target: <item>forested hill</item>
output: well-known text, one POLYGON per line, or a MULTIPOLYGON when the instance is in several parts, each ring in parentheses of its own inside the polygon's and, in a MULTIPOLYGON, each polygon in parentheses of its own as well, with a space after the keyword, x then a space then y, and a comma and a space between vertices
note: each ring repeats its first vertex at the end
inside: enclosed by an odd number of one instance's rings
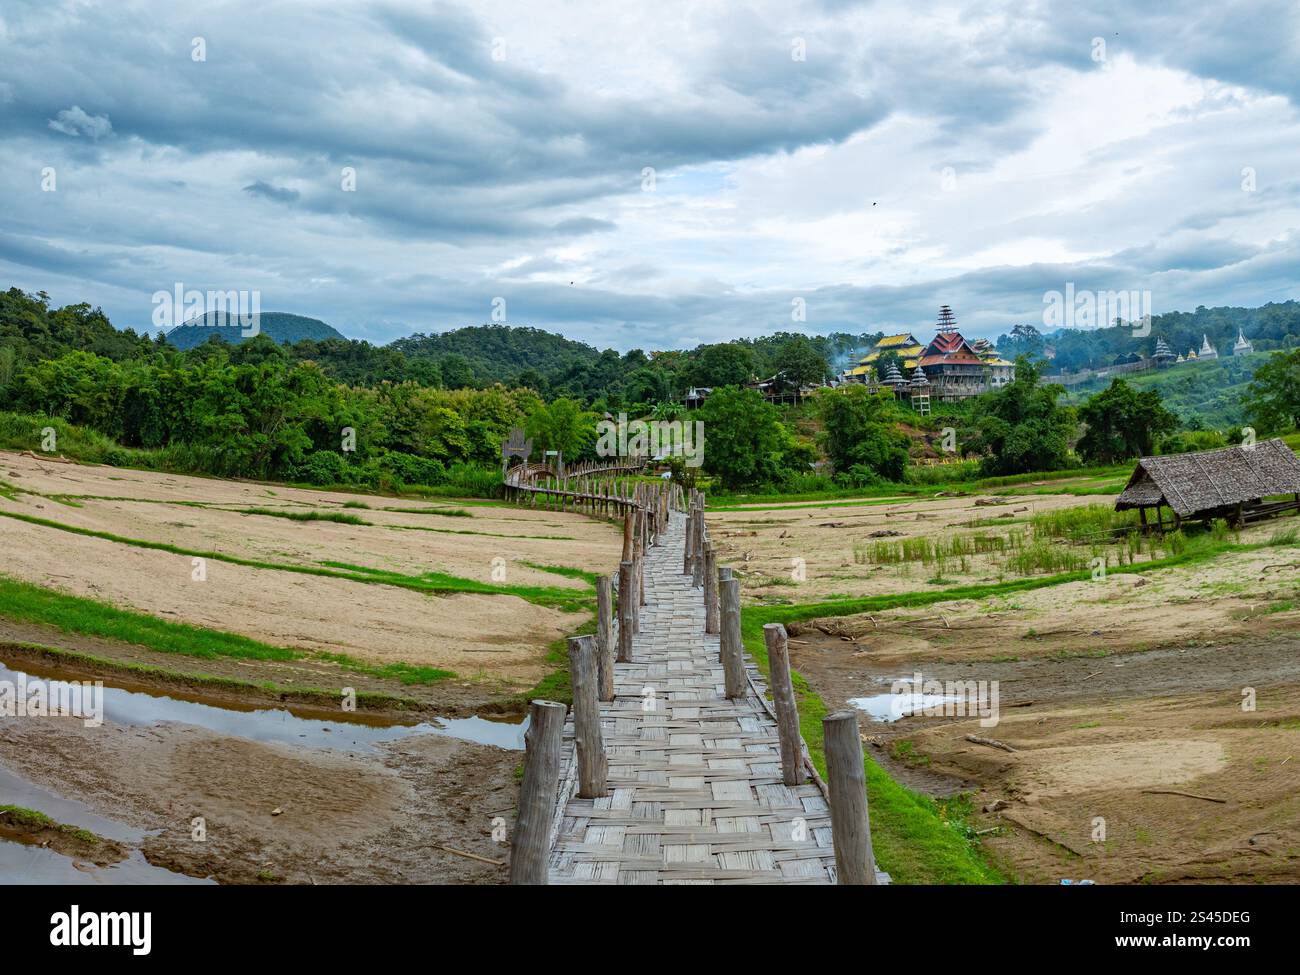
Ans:
MULTIPOLYGON (((259 333, 281 344, 292 344, 302 341, 321 341, 346 338, 338 330, 320 320, 294 314, 279 312, 263 312, 258 316, 259 333)), ((166 337, 171 344, 182 350, 194 348, 204 343, 214 336, 233 344, 238 344, 247 339, 237 321, 218 326, 215 313, 210 313, 202 319, 187 322, 168 331, 166 337)))
POLYGON ((1212 308, 1198 306, 1194 312, 1171 312, 1153 316, 1149 334, 1140 335, 1129 325, 1089 329, 1062 329, 1044 335, 1040 329, 1022 325, 997 339, 997 349, 1009 359, 1021 354, 1041 356, 1045 345, 1051 345, 1055 353, 1050 369, 1069 372, 1113 365, 1121 356, 1150 356, 1157 338, 1163 338, 1177 354, 1185 354, 1190 350, 1199 350, 1204 337, 1208 337, 1221 357, 1229 355, 1240 330, 1253 344, 1256 351, 1287 349, 1300 346, 1300 301, 1289 300, 1284 302, 1271 302, 1255 308, 1225 306, 1212 308))
MULTIPOLYGON (((1153 390, 1158 393, 1165 407, 1179 417, 1181 424, 1189 430, 1210 429, 1221 430, 1236 429, 1250 422, 1250 383, 1257 368, 1269 360, 1271 353, 1257 352, 1252 354, 1181 364, 1171 368, 1119 377, 1139 391, 1153 390)), ((1090 396, 1106 388, 1116 376, 1111 373, 1068 388, 1061 401, 1068 405, 1080 405, 1090 396)))
POLYGON ((511 381, 528 370, 545 377, 563 376, 595 364, 602 354, 592 346, 532 327, 497 324, 464 327, 434 334, 417 333, 390 343, 388 347, 412 359, 431 358, 440 361, 451 355, 463 358, 474 377, 481 381, 511 381))

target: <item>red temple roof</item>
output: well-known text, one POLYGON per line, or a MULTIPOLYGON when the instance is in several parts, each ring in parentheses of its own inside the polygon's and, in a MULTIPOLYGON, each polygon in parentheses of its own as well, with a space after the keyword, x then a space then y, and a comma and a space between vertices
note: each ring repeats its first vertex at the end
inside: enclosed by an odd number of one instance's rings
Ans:
POLYGON ((920 365, 927 366, 947 363, 981 365, 983 360, 958 332, 951 331, 938 333, 925 349, 920 360, 920 365))

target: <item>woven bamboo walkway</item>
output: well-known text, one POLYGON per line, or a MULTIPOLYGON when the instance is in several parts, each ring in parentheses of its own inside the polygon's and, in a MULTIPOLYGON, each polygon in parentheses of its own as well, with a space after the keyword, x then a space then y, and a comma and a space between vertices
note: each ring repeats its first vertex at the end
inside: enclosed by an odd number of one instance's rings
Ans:
MULTIPOLYGON (((572 719, 566 728, 556 833, 550 856, 550 884, 620 884, 835 883, 835 867, 829 811, 820 788, 813 783, 791 788, 782 783, 777 726, 754 692, 734 702, 725 698, 718 634, 704 634, 703 598, 681 571, 686 516, 673 512, 668 532, 645 555, 646 606, 641 609, 641 630, 634 638, 633 663, 615 665, 615 701, 601 705, 601 723, 609 764, 609 795, 592 800, 576 798, 572 719)), ((747 660, 752 689, 760 680, 752 662, 747 660)))

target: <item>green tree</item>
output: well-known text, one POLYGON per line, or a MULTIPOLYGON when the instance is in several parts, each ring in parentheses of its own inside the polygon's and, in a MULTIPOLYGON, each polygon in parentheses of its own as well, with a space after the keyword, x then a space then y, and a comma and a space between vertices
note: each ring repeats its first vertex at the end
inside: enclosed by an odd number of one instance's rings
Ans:
POLYGON ((466 357, 458 353, 450 353, 442 358, 438 364, 442 380, 445 386, 450 389, 456 389, 468 387, 474 385, 474 370, 466 357))
POLYGON ((694 361, 691 371, 691 381, 693 385, 706 387, 741 386, 751 381, 754 371, 754 355, 748 347, 734 343, 724 343, 704 347, 694 361))
POLYGON ((1267 362, 1257 369, 1248 391, 1251 403, 1250 414, 1255 426, 1262 432, 1281 432, 1300 426, 1300 348, 1291 351, 1277 352, 1270 356, 1267 362))
POLYGON ((1077 423, 1074 410, 1056 403, 1065 388, 1058 384, 1040 384, 1038 370, 1027 357, 1021 356, 1016 360, 1016 379, 999 389, 977 397, 961 436, 964 453, 985 454, 981 467, 986 475, 995 476, 1061 469, 1069 465, 1070 443, 1077 423))
POLYGON ((795 336, 784 343, 778 351, 775 364, 779 372, 784 374, 782 378, 795 388, 806 386, 818 385, 824 382, 829 370, 827 359, 806 336, 795 336))
POLYGON ((596 416, 583 409, 580 403, 573 399, 561 398, 549 404, 542 404, 529 416, 525 430, 534 441, 534 448, 540 457, 545 450, 559 450, 567 462, 574 461, 592 446, 596 437, 596 416))
POLYGON ((850 476, 855 468, 864 468, 877 478, 901 482, 908 460, 908 438, 898 427, 892 394, 885 392, 873 394, 865 386, 853 384, 838 388, 818 391, 815 400, 817 412, 823 427, 822 444, 836 474, 850 476))
POLYGON ((776 409, 755 390, 731 386, 717 389, 692 416, 704 424, 703 466, 707 473, 719 479, 726 490, 733 490, 776 482, 782 479, 781 459, 785 445, 785 432, 776 409))
POLYGON ((1088 463, 1111 464, 1131 458, 1153 455, 1157 438, 1174 431, 1178 424, 1178 418, 1164 407, 1159 393, 1154 390, 1139 392, 1122 379, 1114 379, 1108 388, 1095 394, 1078 409, 1078 417, 1088 427, 1076 448, 1081 457, 1088 463))
POLYGON ((14 375, 16 359, 16 353, 12 346, 5 345, 0 347, 0 390, 6 389, 12 380, 14 375))

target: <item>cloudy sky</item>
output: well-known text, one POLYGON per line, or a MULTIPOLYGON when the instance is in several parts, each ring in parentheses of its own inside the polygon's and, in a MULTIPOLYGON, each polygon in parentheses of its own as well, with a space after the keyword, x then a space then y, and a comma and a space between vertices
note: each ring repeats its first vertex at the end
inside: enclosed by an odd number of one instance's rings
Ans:
POLYGON ((1048 290, 1150 290, 1155 311, 1300 298, 1300 7, 1294 0, 1155 4, 1093 0, 933 3, 775 0, 769 3, 639 2, 355 3, 6 0, 0 8, 0 284, 102 306, 118 326, 149 327, 154 292, 175 288, 260 290, 262 309, 310 314, 371 342, 492 320, 494 299, 504 299, 505 321, 555 330, 605 348, 668 348, 776 331, 929 330, 939 303, 950 303, 968 334, 994 336, 1019 320, 1041 324, 1048 290))

